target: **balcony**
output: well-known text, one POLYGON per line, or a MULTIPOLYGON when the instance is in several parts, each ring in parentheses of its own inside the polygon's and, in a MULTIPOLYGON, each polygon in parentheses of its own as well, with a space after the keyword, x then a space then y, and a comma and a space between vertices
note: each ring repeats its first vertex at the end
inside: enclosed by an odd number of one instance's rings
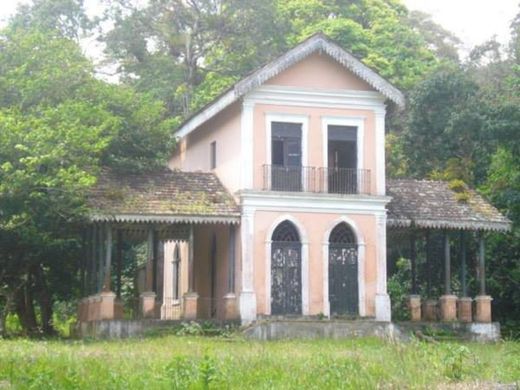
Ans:
POLYGON ((366 169, 340 168, 310 167, 284 166, 272 165, 263 165, 263 190, 268 191, 297 192, 307 192, 337 194, 370 194, 370 170, 366 169))

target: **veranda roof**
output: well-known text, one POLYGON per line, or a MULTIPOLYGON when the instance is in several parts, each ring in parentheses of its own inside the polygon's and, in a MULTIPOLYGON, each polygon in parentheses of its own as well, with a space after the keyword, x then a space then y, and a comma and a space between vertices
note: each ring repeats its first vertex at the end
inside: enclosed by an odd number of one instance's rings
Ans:
POLYGON ((92 210, 91 217, 92 222, 128 222, 147 223, 151 222, 166 223, 238 223, 240 214, 237 206, 233 198, 214 174, 203 172, 191 172, 173 171, 165 168, 151 173, 116 173, 106 170, 101 173, 97 183, 91 191, 88 198, 88 203, 92 210))
POLYGON ((456 198, 457 193, 450 188, 448 183, 443 181, 419 180, 404 179, 400 180, 387 180, 387 194, 393 198, 387 206, 388 212, 387 225, 391 227, 406 227, 415 226, 421 228, 474 230, 489 231, 508 231, 511 227, 511 221, 502 214, 474 190, 466 189, 468 197, 467 201, 460 201, 456 198))

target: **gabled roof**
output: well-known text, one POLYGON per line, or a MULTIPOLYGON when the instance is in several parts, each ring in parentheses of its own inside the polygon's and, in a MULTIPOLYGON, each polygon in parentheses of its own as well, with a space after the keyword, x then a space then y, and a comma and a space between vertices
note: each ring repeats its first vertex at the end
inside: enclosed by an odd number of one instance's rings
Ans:
POLYGON ((284 54, 260 68, 236 83, 214 100, 186 120, 179 128, 176 133, 179 138, 184 136, 226 108, 251 91, 298 62, 316 52, 324 52, 354 74, 366 82, 376 90, 402 108, 405 103, 404 95, 397 88, 351 54, 332 41, 321 32, 313 35, 284 54))
POLYGON ((450 188, 448 183, 443 181, 417 180, 403 179, 401 180, 387 180, 387 194, 393 198, 387 206, 388 213, 387 224, 391 227, 407 227, 414 226, 419 228, 503 231, 508 231, 511 227, 511 221, 505 217, 493 206, 473 190, 466 188, 467 201, 457 201, 457 193, 450 188))
POLYGON ((173 171, 165 168, 149 173, 117 173, 106 170, 102 172, 96 184, 88 196, 87 202, 92 211, 91 218, 92 222, 133 222, 146 223, 150 222, 167 223, 238 223, 240 214, 235 201, 213 173, 173 171))

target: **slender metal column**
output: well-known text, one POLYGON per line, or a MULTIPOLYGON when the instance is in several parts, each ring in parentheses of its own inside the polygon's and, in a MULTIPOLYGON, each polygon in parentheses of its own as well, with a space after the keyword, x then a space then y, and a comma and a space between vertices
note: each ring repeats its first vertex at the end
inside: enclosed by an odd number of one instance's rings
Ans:
POLYGON ((96 293, 99 293, 101 291, 104 279, 103 274, 104 269, 103 265, 104 261, 103 259, 104 255, 103 251, 104 249, 104 225, 100 225, 98 231, 98 273, 97 280, 96 293))
POLYGON ((104 276, 103 291, 111 291, 111 273, 112 251, 112 229, 111 225, 107 225, 106 229, 106 233, 105 264, 104 276))
POLYGON ((428 298, 431 298, 432 273, 431 264, 431 243, 430 234, 429 230, 426 230, 425 234, 426 244, 426 255, 427 281, 427 294, 428 298))
POLYGON ((444 272, 445 280, 445 295, 451 295, 451 264, 450 251, 449 236, 448 231, 444 231, 444 240, 445 274, 444 272))
POLYGON ((467 291, 467 280, 466 257, 466 250, 465 233, 462 229, 460 232, 460 250, 461 268, 460 273, 461 271, 461 289, 462 297, 466 297, 468 296, 467 291))
POLYGON ((484 236, 483 232, 480 232, 478 236, 479 244, 479 268, 480 290, 480 295, 486 295, 485 271, 485 243, 484 236))
POLYGON ((234 225, 230 225, 229 228, 228 251, 228 293, 235 293, 235 229, 234 225))
POLYGON ((123 237, 122 239, 123 232, 120 228, 117 232, 117 237, 116 268, 116 295, 118 299, 121 298, 121 289, 122 285, 121 281, 122 273, 123 249, 123 237))
POLYGON ((91 244, 92 244, 91 249, 91 267, 89 285, 89 294, 96 294, 97 279, 96 281, 97 273, 97 231, 98 227, 94 224, 92 227, 91 244))
POLYGON ((414 230, 412 230, 410 237, 410 248, 411 270, 411 277, 412 281, 411 292, 413 295, 417 294, 417 281, 416 268, 417 270, 416 263, 417 254, 416 249, 416 234, 414 230))
POLYGON ((152 232, 152 291, 156 293, 158 297, 162 295, 158 292, 158 242, 157 233, 154 229, 152 232))
POLYGON ((190 293, 194 292, 194 283, 195 279, 194 274, 194 244, 193 242, 194 240, 193 225, 190 225, 189 237, 188 264, 188 277, 189 281, 188 286, 188 292, 190 293))
POLYGON ((147 247, 147 253, 146 276, 146 291, 153 291, 153 256, 154 248, 153 250, 154 239, 153 228, 150 226, 148 230, 147 247))

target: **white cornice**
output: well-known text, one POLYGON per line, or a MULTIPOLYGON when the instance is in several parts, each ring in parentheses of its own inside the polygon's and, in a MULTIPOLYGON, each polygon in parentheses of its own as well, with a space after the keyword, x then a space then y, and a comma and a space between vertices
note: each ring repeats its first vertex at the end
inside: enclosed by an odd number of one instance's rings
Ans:
POLYGON ((238 193, 241 205, 243 210, 253 209, 256 210, 288 212, 343 213, 366 214, 386 214, 386 205, 392 198, 385 196, 351 195, 340 195, 308 193, 284 192, 242 191, 238 193))
POLYGON ((244 101, 259 104, 281 105, 290 106, 323 107, 329 108, 358 109, 371 110, 384 115, 385 109, 384 97, 377 92, 369 91, 347 90, 320 90, 307 88, 267 85, 259 87, 255 90, 244 97, 244 101))

